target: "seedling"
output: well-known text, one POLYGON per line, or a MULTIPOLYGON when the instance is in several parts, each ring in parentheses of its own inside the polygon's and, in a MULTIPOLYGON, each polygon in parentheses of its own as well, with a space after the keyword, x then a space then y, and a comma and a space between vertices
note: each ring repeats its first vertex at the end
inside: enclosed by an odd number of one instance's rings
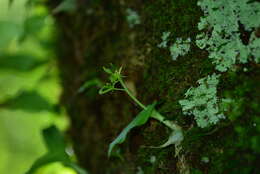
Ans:
POLYGON ((109 79, 110 81, 111 82, 107 83, 100 89, 99 94, 104 94, 113 91, 121 91, 126 92, 133 101, 139 106, 143 109, 136 117, 120 134, 109 146, 108 157, 109 155, 110 157, 114 147, 119 144, 123 143, 126 137, 128 132, 133 128, 144 124, 148 121, 149 117, 151 117, 157 120, 172 130, 173 132, 170 136, 167 142, 156 148, 162 148, 172 144, 176 144, 175 145, 176 150, 179 149, 180 142, 183 140, 182 128, 175 123, 171 121, 165 119, 163 115, 162 115, 157 111, 155 109, 155 103, 151 105, 146 106, 139 101, 131 92, 127 87, 123 80, 123 76, 121 74, 122 70, 122 66, 121 68, 113 70, 108 68, 103 67, 104 71, 110 75, 109 79), (118 82, 121 86, 121 88, 115 87, 118 82))

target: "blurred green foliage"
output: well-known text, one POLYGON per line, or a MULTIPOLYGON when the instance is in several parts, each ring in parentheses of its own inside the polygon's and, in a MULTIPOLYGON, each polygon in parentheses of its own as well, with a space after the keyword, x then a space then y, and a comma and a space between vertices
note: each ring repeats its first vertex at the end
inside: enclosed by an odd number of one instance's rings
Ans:
POLYGON ((66 166, 68 166, 74 169, 79 174, 87 174, 87 172, 86 172, 77 165, 73 163, 70 157, 69 153, 66 152, 66 143, 64 138, 61 132, 54 126, 51 126, 43 130, 43 135, 46 146, 48 150, 47 153, 42 156, 36 160, 35 161, 31 167, 26 173, 27 174, 32 174, 40 168, 48 164, 50 164, 54 162, 59 162, 66 166))
MULTIPOLYGON (((59 83, 58 72, 56 65, 55 55, 53 52, 55 37, 55 29, 52 18, 48 14, 48 10, 39 2, 30 8, 25 4, 29 2, 25 0, 14 1, 0 0, 0 92, 0 166, 0 173, 17 174, 25 173, 36 159, 45 154, 47 150, 44 146, 41 134, 42 129, 54 124, 61 130, 65 130, 69 123, 62 108, 58 105, 61 88, 59 83)), ((49 174, 53 173, 58 174, 76 174, 73 170, 65 167, 59 163, 53 163, 36 171, 37 174, 49 174)), ((61 148, 58 144, 55 148, 61 148)))

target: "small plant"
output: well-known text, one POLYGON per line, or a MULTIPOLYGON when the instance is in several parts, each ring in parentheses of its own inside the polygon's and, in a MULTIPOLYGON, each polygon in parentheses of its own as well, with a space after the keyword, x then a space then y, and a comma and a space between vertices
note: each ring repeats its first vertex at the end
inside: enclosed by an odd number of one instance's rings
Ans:
POLYGON ((212 75, 197 81, 200 85, 196 88, 193 87, 187 90, 185 94, 185 99, 179 101, 179 102, 185 115, 194 115, 198 126, 202 128, 206 127, 212 124, 216 124, 219 120, 225 118, 224 114, 219 111, 218 101, 217 94, 217 88, 219 75, 214 74, 212 75))
POLYGON ((125 84, 123 80, 123 76, 121 74, 122 70, 122 66, 121 68, 112 70, 113 69, 103 68, 105 72, 109 74, 110 76, 109 78, 110 82, 105 84, 101 89, 100 88, 99 94, 104 94, 111 91, 121 91, 126 92, 133 101, 139 106, 143 109, 128 126, 124 129, 114 141, 109 145, 108 156, 111 156, 112 153, 114 148, 119 144, 123 143, 124 142, 129 131, 133 128, 142 125, 146 123, 150 117, 155 119, 159 121, 171 129, 173 132, 166 143, 158 147, 158 148, 162 148, 172 144, 175 144, 177 150, 183 138, 182 130, 177 124, 165 119, 154 107, 155 107, 155 103, 154 103, 150 105, 146 106, 139 101, 130 91, 125 84), (115 85, 119 82, 122 88, 117 88, 115 85))
POLYGON ((126 12, 127 14, 126 19, 128 23, 130 28, 132 28, 136 25, 140 24, 141 23, 140 18, 137 12, 129 8, 125 10, 127 11, 126 12))

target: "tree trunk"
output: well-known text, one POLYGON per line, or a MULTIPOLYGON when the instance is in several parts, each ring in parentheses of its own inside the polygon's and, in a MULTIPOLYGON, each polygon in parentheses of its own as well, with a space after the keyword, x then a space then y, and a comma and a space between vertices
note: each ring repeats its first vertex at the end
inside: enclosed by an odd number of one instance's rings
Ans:
MULTIPOLYGON (((253 107, 257 107, 257 90, 260 72, 255 64, 251 66, 252 70, 247 73, 243 72, 235 73, 225 73, 222 78, 218 93, 222 94, 228 92, 242 100, 237 110, 242 117, 234 122, 225 120, 227 124, 206 129, 197 128, 193 117, 184 116, 178 101, 183 99, 185 92, 192 86, 196 86, 197 80, 214 72, 214 66, 208 58, 208 53, 198 48, 192 43, 190 53, 174 61, 171 58, 169 50, 157 48, 163 32, 171 31, 170 43, 178 37, 191 38, 193 42, 198 33, 197 24, 202 13, 195 0, 182 0, 122 1, 115 0, 107 1, 90 0, 85 2, 78 1, 79 7, 75 12, 61 12, 55 15, 59 36, 57 44, 58 60, 64 92, 60 101, 65 105, 71 120, 71 127, 69 133, 80 164, 93 174, 109 173, 118 174, 131 174, 143 171, 146 174, 201 173, 231 173, 235 171, 247 170, 251 174, 260 170, 256 165, 257 159, 249 145, 243 142, 249 138, 255 136, 254 128, 246 126, 253 124, 259 111, 253 107), (120 145, 122 158, 107 158, 108 146, 120 132, 141 110, 125 93, 115 92, 99 96, 97 87, 88 88, 83 92, 78 92, 79 88, 87 81, 98 79, 102 81, 107 81, 107 76, 102 69, 103 65, 108 67, 110 63, 123 68, 124 79, 129 87, 140 101, 146 105, 157 101, 156 109, 170 120, 175 120, 183 128, 185 135, 180 155, 175 158, 175 147, 171 146, 162 149, 148 148, 148 146, 156 146, 164 143, 171 132, 159 122, 151 119, 145 125, 133 130, 122 145, 120 145), (126 12, 128 8, 134 9, 139 14, 141 23, 131 27, 126 20, 126 12), (243 135, 236 132, 240 128, 246 130, 243 135), (241 145, 235 145, 234 142, 241 143, 241 145), (205 162, 205 158, 210 160, 205 162)), ((50 6, 55 6, 54 1, 50 6)))

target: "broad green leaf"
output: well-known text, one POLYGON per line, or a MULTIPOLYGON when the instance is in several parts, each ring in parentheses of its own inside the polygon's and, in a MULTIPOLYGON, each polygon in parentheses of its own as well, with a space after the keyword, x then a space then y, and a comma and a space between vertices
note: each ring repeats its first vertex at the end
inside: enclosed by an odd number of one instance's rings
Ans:
POLYGON ((135 119, 130 122, 130 123, 119 135, 112 143, 110 143, 108 152, 108 156, 110 157, 114 148, 119 144, 123 143, 124 142, 126 138, 128 133, 134 128, 142 125, 146 123, 151 115, 155 105, 155 102, 154 104, 147 106, 147 108, 140 112, 135 118, 135 119))
POLYGON ((49 152, 36 160, 31 167, 26 173, 27 174, 32 174, 38 169, 48 164, 55 162, 61 162, 63 163, 70 162, 69 157, 65 152, 63 153, 59 151, 57 152, 51 152, 51 153, 49 152))
POLYGON ((38 33, 44 28, 46 16, 44 15, 33 15, 35 16, 31 16, 27 18, 26 19, 24 22, 24 27, 23 25, 24 29, 23 34, 20 36, 19 41, 24 41, 27 37, 31 36, 35 36, 38 33))
POLYGON ((3 69, 16 71, 23 72, 30 71, 37 67, 42 65, 46 63, 48 61, 44 61, 38 60, 33 56, 28 54, 14 54, 10 55, 8 54, 4 54, 0 56, 0 69, 3 70, 3 69))
POLYGON ((29 112, 50 111, 54 108, 53 107, 51 103, 46 99, 40 95, 37 91, 23 91, 18 95, 0 104, 1 106, 6 108, 11 109, 23 110, 29 112))
POLYGON ((53 152, 61 151, 65 151, 66 146, 63 135, 62 134, 55 126, 51 126, 43 130, 42 134, 47 148, 48 148, 48 151, 53 152))
POLYGON ((44 139, 48 152, 44 155, 35 161, 33 165, 31 167, 26 173, 27 174, 33 174, 36 170, 45 165, 55 162, 70 163, 70 160, 68 155, 66 154, 65 149, 66 147, 64 137, 63 137, 61 132, 54 126, 50 126, 42 131, 42 136, 43 134, 44 139))
POLYGON ((0 21, 0 31, 1 35, 0 42, 0 50, 6 48, 9 44, 9 43, 20 35, 21 31, 22 31, 20 26, 12 22, 8 21, 0 21))
POLYGON ((69 155, 67 154, 65 150, 66 146, 64 138, 59 130, 54 126, 51 126, 43 130, 43 134, 44 140, 48 150, 48 152, 44 155, 36 160, 31 167, 26 173, 27 174, 32 174, 38 169, 48 164, 55 162, 60 162, 64 165, 70 167, 75 170, 78 174, 87 174, 87 172, 76 164, 71 161, 69 155))

